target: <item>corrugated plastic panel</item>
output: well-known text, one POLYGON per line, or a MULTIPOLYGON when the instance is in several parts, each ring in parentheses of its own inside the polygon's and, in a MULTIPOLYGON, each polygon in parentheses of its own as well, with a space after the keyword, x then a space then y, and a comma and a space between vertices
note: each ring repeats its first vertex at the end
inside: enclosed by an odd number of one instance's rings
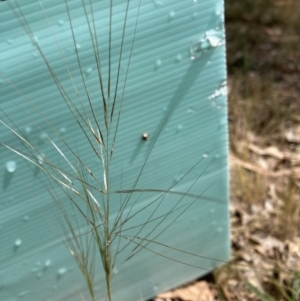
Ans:
MULTIPOLYGON (((118 112, 135 30, 135 40, 121 112, 121 117, 110 168, 111 197, 110 202, 110 220, 113 221, 126 197, 125 190, 131 189, 146 161, 142 173, 122 218, 133 216, 123 228, 122 237, 114 240, 111 245, 114 255, 120 241, 119 249, 126 245, 128 238, 137 235, 156 242, 144 241, 142 250, 126 262, 136 244, 132 243, 120 253, 114 267, 113 284, 113 300, 145 300, 161 292, 205 274, 229 258, 229 245, 226 82, 223 4, 222 0, 181 0, 143 1, 132 0, 129 6, 122 55, 116 113, 118 112), (176 249, 208 257, 212 259, 193 256, 176 249), (144 132, 148 134, 148 140, 140 138, 144 132), (119 189, 124 193, 112 193, 119 189)), ((101 128, 105 128, 97 67, 82 1, 68 1, 75 39, 73 41, 69 17, 63 0, 24 0, 16 2, 0 1, 1 34, 0 39, 0 109, 0 119, 37 147, 33 161, 44 166, 50 161, 72 175, 72 169, 51 143, 48 137, 60 148, 75 166, 77 161, 62 140, 66 141, 68 145, 92 171, 99 181, 95 181, 87 174, 87 182, 103 189, 103 173, 100 161, 95 156, 85 136, 67 107, 37 47, 37 43, 65 92, 81 112, 86 109, 88 118, 92 119, 76 55, 77 48, 85 82, 101 128), (83 99, 81 107, 77 94, 83 99), (66 65, 72 76, 71 81, 66 65)), ((65 224, 54 198, 62 204, 80 233, 84 226, 64 192, 37 167, 4 146, 0 146, 0 300, 81 300, 80 293, 89 300, 84 280, 69 250, 63 242, 65 224)), ((109 1, 93 0, 93 10, 104 84, 108 84, 109 1)), ((127 1, 113 1, 111 58, 112 94, 115 89, 127 1)), ((18 150, 30 154, 20 140, 1 123, 0 142, 18 150)), ((95 286, 98 300, 105 300, 105 283, 100 261, 95 260, 95 286)), ((92 25, 90 4, 86 0, 86 8, 92 25)), ((116 125, 117 117, 113 117, 112 130, 116 125)), ((112 133, 106 143, 112 143, 112 133)), ((101 195, 95 193, 100 203, 101 195)), ((78 182, 73 186, 80 190, 78 182)), ((107 105, 111 109, 112 99, 107 105)))

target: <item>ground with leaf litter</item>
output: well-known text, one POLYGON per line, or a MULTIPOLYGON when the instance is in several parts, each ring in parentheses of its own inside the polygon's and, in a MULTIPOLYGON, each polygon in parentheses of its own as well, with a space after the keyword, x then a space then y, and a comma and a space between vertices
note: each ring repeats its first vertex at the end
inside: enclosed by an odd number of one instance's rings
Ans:
POLYGON ((240 1, 226 0, 226 20, 228 64, 229 114, 230 144, 231 153, 229 158, 231 177, 231 233, 232 259, 228 264, 207 277, 197 280, 192 283, 157 296, 154 301, 209 301, 216 300, 239 301, 258 300, 279 301, 283 300, 292 301, 300 301, 300 143, 300 6, 297 0, 246 0, 240 1))

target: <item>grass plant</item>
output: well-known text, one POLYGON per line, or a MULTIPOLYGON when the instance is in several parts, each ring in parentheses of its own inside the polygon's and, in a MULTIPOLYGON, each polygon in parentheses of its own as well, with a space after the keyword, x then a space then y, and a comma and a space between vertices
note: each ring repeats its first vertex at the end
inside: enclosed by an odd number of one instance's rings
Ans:
POLYGON ((293 278, 292 283, 286 285, 277 281, 278 280, 272 280, 270 281, 272 285, 272 294, 270 294, 264 291, 259 290, 259 289, 251 284, 248 283, 249 289, 260 299, 258 300, 267 301, 284 300, 291 301, 295 301, 299 300, 299 294, 300 290, 299 281, 299 273, 295 273, 294 277, 293 278))
POLYGON ((193 188, 211 166, 216 158, 213 154, 209 160, 205 160, 212 153, 207 153, 185 172, 177 176, 177 180, 166 189, 160 187, 153 189, 139 187, 139 182, 146 168, 148 160, 176 104, 172 104, 155 134, 148 140, 148 150, 135 179, 130 188, 122 189, 122 176, 123 172, 121 168, 121 187, 116 190, 116 184, 111 182, 111 166, 115 153, 121 125, 121 117, 139 20, 141 1, 126 1, 122 17, 121 34, 117 39, 114 30, 114 1, 109 1, 108 10, 109 14, 106 37, 107 49, 103 50, 103 44, 101 28, 97 28, 94 12, 95 2, 82 0, 75 3, 81 7, 92 51, 92 59, 97 68, 98 92, 96 96, 91 93, 88 78, 89 70, 84 69, 84 62, 81 57, 75 25, 72 20, 72 1, 64 1, 68 19, 67 21, 76 59, 76 66, 71 65, 55 31, 54 26, 43 1, 39 0, 40 9, 60 56, 60 66, 51 63, 51 54, 45 52, 42 43, 38 41, 25 13, 21 10, 17 2, 7 2, 5 9, 11 10, 35 48, 47 71, 53 79, 53 87, 67 107, 73 120, 81 131, 83 139, 80 143, 88 145, 94 158, 98 163, 97 167, 92 166, 81 157, 79 148, 65 139, 64 135, 30 97, 1 71, 0 76, 13 92, 27 104, 31 115, 43 120, 45 128, 38 126, 40 133, 56 152, 60 159, 58 163, 42 153, 38 145, 32 141, 16 121, 11 119, 9 112, 1 110, 0 125, 19 141, 19 147, 15 147, 1 141, 1 145, 24 159, 35 174, 43 174, 47 177, 41 181, 60 209, 64 221, 63 226, 66 236, 67 245, 85 279, 91 300, 96 301, 95 283, 96 259, 99 255, 106 282, 106 299, 112 301, 112 279, 116 265, 120 266, 142 251, 150 252, 175 262, 194 267, 202 271, 210 268, 195 265, 176 257, 177 252, 189 258, 194 257, 213 262, 215 266, 223 263, 224 259, 207 257, 164 244, 157 239, 165 232, 189 209, 197 202, 204 200, 211 202, 221 201, 205 198, 205 193, 214 183, 203 189, 203 193, 199 195, 193 194, 193 188), (182 192, 176 190, 177 185, 189 178, 194 170, 200 166, 202 170, 186 190, 182 192), (169 195, 176 198, 166 211, 160 210, 169 195), (144 207, 137 206, 146 193, 154 196, 144 207), (117 62, 112 61, 115 40, 119 40, 117 62), (171 255, 154 250, 153 245, 171 251, 171 255), (130 29, 133 38, 127 42, 126 35, 130 29), (116 200, 118 200, 118 211, 113 215, 112 205, 116 209, 116 200), (141 222, 135 218, 141 215, 147 217, 141 222), (136 17, 128 19, 132 9, 136 17), (64 196, 63 200, 57 192, 57 188, 64 196), (59 73, 60 68, 64 70, 63 74, 59 73), (69 200, 68 206, 64 200, 69 200))

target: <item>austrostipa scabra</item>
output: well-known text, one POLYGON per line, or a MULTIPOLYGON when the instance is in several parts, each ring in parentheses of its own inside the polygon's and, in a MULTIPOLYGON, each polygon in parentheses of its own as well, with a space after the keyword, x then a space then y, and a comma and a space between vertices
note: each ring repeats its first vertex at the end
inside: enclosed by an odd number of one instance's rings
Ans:
POLYGON ((163 3, 159 1, 32 1, 16 1, 0 4, 4 10, 5 37, 1 46, 5 54, 5 61, 1 68, 3 100, 1 104, 1 164, 9 160, 16 162, 15 172, 4 171, 3 180, 3 197, 23 200, 17 203, 13 201, 3 211, 7 217, 14 215, 14 224, 9 217, 4 221, 6 243, 3 249, 4 270, 9 271, 14 263, 18 269, 29 252, 28 266, 39 257, 37 267, 25 268, 20 281, 20 291, 31 291, 23 298, 37 298, 42 295, 46 298, 78 298, 78 291, 85 293, 76 273, 70 272, 74 257, 85 279, 91 299, 138 300, 141 292, 143 296, 150 297, 161 291, 194 278, 212 269, 228 259, 227 166, 226 105, 214 108, 208 98, 224 81, 225 73, 223 67, 215 75, 215 70, 224 56, 224 49, 220 45, 205 52, 198 60, 192 61, 189 56, 189 44, 210 27, 220 25, 221 19, 215 12, 215 5, 181 2, 163 3), (56 225, 58 212, 62 213, 62 225, 69 253, 51 227, 56 225), (14 237, 16 230, 22 243, 12 254, 8 237, 14 237), (42 288, 30 288, 25 276, 33 273, 42 288), (200 24, 204 11, 214 17, 214 22, 200 24), (148 129, 152 136, 146 143, 140 138, 142 129, 148 129), (52 269, 42 267, 43 260, 52 260, 52 269), (31 218, 22 226, 18 223, 25 215, 31 218), (57 208, 55 216, 47 214, 57 208), (74 288, 71 284, 73 280, 79 285, 74 288), (177 12, 169 19, 170 11, 177 12), (206 76, 213 71, 214 77, 206 76))

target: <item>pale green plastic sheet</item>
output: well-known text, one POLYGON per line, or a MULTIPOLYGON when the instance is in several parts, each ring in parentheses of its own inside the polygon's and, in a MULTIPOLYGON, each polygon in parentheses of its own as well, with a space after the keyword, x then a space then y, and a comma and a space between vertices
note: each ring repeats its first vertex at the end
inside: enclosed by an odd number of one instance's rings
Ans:
MULTIPOLYGON (((161 200, 138 214, 128 224, 127 229, 168 213, 179 200, 177 209, 160 223, 161 218, 145 225, 139 237, 154 229, 149 238, 159 242, 150 244, 138 254, 123 264, 135 245, 124 250, 117 259, 113 280, 114 300, 145 300, 161 292, 201 276, 228 260, 229 250, 227 103, 225 56, 225 39, 223 17, 223 2, 219 0, 142 0, 140 8, 135 39, 111 169, 112 190, 130 189, 136 179, 149 152, 154 145, 136 188, 154 190, 150 192, 133 194, 131 205, 136 201, 132 212, 137 212, 161 194, 161 200), (172 248, 216 259, 220 261, 192 256, 172 248), (148 140, 141 140, 142 133, 148 133, 148 140), (163 195, 155 190, 169 191, 163 195)), ((45 157, 66 170, 70 168, 46 137, 52 138, 66 154, 70 153, 44 118, 51 123, 100 180, 102 176, 101 164, 92 154, 90 147, 63 100, 40 54, 17 17, 21 12, 60 82, 72 99, 77 99, 65 66, 69 67, 80 95, 84 93, 75 52, 77 47, 88 88, 97 112, 103 116, 97 69, 81 1, 68 1, 76 42, 74 46, 64 0, 46 0, 42 2, 52 26, 49 26, 38 0, 20 0, 13 11, 6 1, 0 2, 0 119, 25 135, 45 157)), ((69 250, 63 242, 63 219, 57 206, 47 189, 62 202, 72 215, 72 209, 64 193, 40 171, 4 146, 0 146, 0 301, 81 300, 80 293, 89 300, 84 280, 69 250)), ((93 8, 104 75, 108 72, 108 43, 109 1, 93 0, 93 8)), ((126 2, 120 0, 113 3, 112 50, 112 81, 115 85, 126 2)), ((139 1, 132 0, 129 8, 121 66, 120 87, 124 82, 137 17, 139 1)), ((11 131, 0 124, 0 141, 23 152, 24 146, 11 131)), ((95 284, 99 300, 104 300, 105 294, 104 276, 97 259, 95 284)), ((113 194, 111 201, 111 219, 115 218, 120 202, 120 194, 113 194)), ((130 229, 125 235, 136 235, 136 229, 130 229)), ((126 239, 122 239, 120 245, 126 245, 126 239)), ((121 88, 117 99, 122 97, 121 88)))

